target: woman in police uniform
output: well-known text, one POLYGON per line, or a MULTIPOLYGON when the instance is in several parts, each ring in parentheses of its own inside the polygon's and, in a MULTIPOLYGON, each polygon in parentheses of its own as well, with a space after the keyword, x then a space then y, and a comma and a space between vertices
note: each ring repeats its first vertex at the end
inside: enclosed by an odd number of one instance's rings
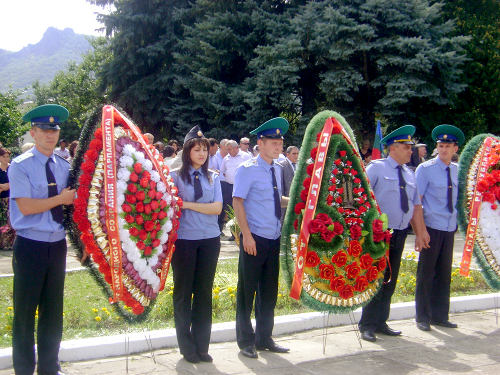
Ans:
POLYGON ((212 362, 212 358, 208 353, 211 332, 212 312, 212 288, 220 247, 220 230, 218 224, 218 216, 222 209, 222 194, 218 174, 208 169, 208 156, 209 142, 203 135, 200 129, 197 125, 185 137, 182 155, 182 166, 171 173, 183 202, 183 211, 180 221, 175 251, 172 260, 174 283, 173 301, 176 330, 180 352, 188 362, 197 363, 201 361, 212 362))

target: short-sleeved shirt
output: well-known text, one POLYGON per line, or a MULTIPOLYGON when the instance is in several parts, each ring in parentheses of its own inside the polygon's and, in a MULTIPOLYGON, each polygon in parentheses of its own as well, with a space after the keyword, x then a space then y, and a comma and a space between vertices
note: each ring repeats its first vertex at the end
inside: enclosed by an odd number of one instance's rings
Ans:
POLYGON ((456 205, 458 197, 458 165, 455 163, 449 163, 452 191, 452 198, 453 212, 450 213, 448 207, 448 178, 446 169, 448 166, 438 157, 420 164, 417 168, 415 172, 418 190, 422 198, 424 220, 427 226, 434 229, 451 232, 455 231, 457 227, 457 212, 456 205))
POLYGON ((54 151, 55 154, 63 158, 64 159, 68 160, 70 158, 70 154, 68 149, 66 148, 63 150, 59 148, 56 148, 54 151))
POLYGON ((272 178, 271 167, 274 167, 280 199, 283 191, 282 186, 282 167, 274 161, 271 165, 259 156, 246 161, 237 168, 235 178, 233 189, 233 197, 244 198, 244 206, 247 220, 251 233, 269 239, 276 239, 280 237, 281 233, 281 223, 280 218, 276 218, 275 213, 274 192, 272 178))
POLYGON ((50 210, 38 214, 24 215, 20 212, 16 202, 16 198, 21 198, 44 199, 48 198, 48 184, 45 166, 49 158, 52 160, 49 165, 56 181, 58 194, 67 186, 70 164, 62 158, 53 154, 49 157, 41 153, 35 147, 30 150, 20 155, 13 160, 9 168, 8 174, 10 186, 10 218, 12 227, 16 230, 17 234, 23 237, 34 240, 48 242, 54 242, 59 241, 65 238, 65 230, 62 224, 57 223, 53 218, 50 210))
POLYGON ((402 166, 403 170, 403 177, 406 183, 406 191, 409 210, 405 214, 401 208, 400 187, 398 173, 398 168, 399 164, 390 156, 384 159, 380 159, 373 161, 367 166, 366 171, 370 181, 371 186, 381 211, 387 214, 389 228, 401 230, 407 228, 412 217, 415 205, 420 205, 421 201, 419 196, 414 173, 405 165, 402 166))
POLYGON ((232 156, 228 154, 223 160, 220 170, 220 172, 224 177, 226 182, 230 184, 234 184, 234 178, 237 168, 245 161, 251 158, 249 154, 240 150, 236 156, 232 156))
MULTIPOLYGON (((218 215, 209 215, 187 209, 183 209, 177 234, 179 239, 192 240, 199 240, 203 239, 214 238, 220 235, 220 229, 218 223, 218 215)), ((202 203, 222 202, 222 195, 220 183, 217 173, 211 170, 208 171, 211 177, 211 183, 200 167, 197 171, 200 173, 200 178, 203 194, 201 198, 195 201, 194 196, 194 173, 196 170, 191 166, 189 170, 191 179, 191 183, 187 183, 178 175, 179 169, 172 171, 172 175, 175 184, 183 201, 202 203)))

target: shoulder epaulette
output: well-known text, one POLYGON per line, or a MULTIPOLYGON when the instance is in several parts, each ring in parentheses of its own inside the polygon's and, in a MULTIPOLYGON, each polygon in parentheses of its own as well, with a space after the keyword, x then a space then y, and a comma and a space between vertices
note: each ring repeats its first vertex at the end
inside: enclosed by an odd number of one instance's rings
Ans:
POLYGON ((250 159, 242 163, 243 166, 247 168, 252 166, 257 165, 257 159, 255 158, 251 158, 253 159, 250 159))
POLYGON ((12 162, 17 163, 19 163, 30 158, 34 156, 35 155, 31 152, 28 151, 18 156, 12 160, 12 162))
POLYGON ((420 164, 420 166, 421 164, 423 168, 428 167, 436 164, 437 160, 437 158, 433 158, 433 159, 428 160, 420 164))
POLYGON ((60 160, 62 160, 69 164, 70 164, 70 162, 62 157, 56 154, 53 154, 60 160))

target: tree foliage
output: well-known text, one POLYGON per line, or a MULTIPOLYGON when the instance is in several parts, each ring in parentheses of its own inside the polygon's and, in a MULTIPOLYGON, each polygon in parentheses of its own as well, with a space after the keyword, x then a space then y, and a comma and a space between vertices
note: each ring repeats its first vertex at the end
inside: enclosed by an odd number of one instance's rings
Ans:
POLYGON ((18 146, 18 139, 29 129, 29 125, 22 123, 22 115, 19 109, 21 102, 19 99, 19 93, 9 91, 6 93, 0 93, 0 143, 6 147, 14 147, 18 146))
POLYGON ((134 0, 95 0, 102 5, 113 3, 117 10, 102 18, 111 40, 112 59, 104 67, 102 75, 104 85, 110 89, 110 99, 117 102, 145 129, 156 135, 181 138, 193 125, 199 125, 210 136, 236 138, 245 134, 266 119, 281 115, 287 117, 291 123, 291 133, 299 140, 309 119, 322 109, 333 109, 343 114, 358 132, 373 132, 375 118, 385 118, 393 127, 408 123, 430 126, 438 109, 451 108, 456 97, 466 86, 461 77, 467 38, 455 33, 453 20, 443 18, 442 3, 423 0, 351 0, 325 1, 247 0, 146 1, 134 0))
POLYGON ((107 45, 108 41, 102 37, 92 40, 93 51, 86 54, 80 64, 72 63, 69 65, 67 70, 58 72, 52 81, 48 85, 43 85, 37 82, 33 85, 33 88, 36 100, 36 105, 51 103, 59 104, 67 108, 70 115, 68 119, 61 127, 61 138, 71 141, 79 138, 81 128, 92 111, 105 104, 105 95, 101 90, 101 81, 100 76, 102 67, 110 58, 109 50, 107 45))

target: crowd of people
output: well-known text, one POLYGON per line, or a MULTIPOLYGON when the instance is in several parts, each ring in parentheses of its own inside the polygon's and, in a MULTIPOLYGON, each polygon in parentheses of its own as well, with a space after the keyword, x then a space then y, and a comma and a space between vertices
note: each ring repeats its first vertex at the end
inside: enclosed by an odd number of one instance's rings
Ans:
MULTIPOLYGON (((152 134, 144 135, 165 157, 183 204, 172 263, 174 283, 173 300, 175 325, 180 352, 189 363, 212 362, 209 349, 212 320, 212 289, 221 243, 221 235, 229 205, 233 208, 240 229, 236 321, 237 343, 243 356, 257 359, 259 350, 285 354, 289 349, 276 344, 272 337, 278 286, 280 241, 283 211, 287 207, 289 190, 298 164, 299 148, 291 144, 283 155, 283 142, 289 126, 287 120, 277 117, 266 122, 250 133, 258 139, 252 149, 248 136, 235 140, 206 138, 197 125, 186 134, 182 147, 177 141, 155 143, 152 134), (252 310, 256 320, 255 331, 251 323, 252 310)), ((63 205, 72 205, 76 191, 67 186, 68 174, 78 143, 59 140, 60 127, 68 117, 68 111, 58 104, 39 106, 25 114, 23 120, 30 123, 34 144, 10 163, 10 151, 0 147, 0 198, 10 200, 10 223, 17 234, 14 244, 14 286, 13 361, 16 374, 33 374, 36 365, 34 346, 35 313, 38 308, 38 374, 61 374, 58 355, 62 332, 63 295, 67 244, 62 220, 63 205)), ((363 340, 376 341, 375 333, 397 336, 402 333, 387 326, 391 298, 396 285, 402 252, 410 223, 416 235, 415 249, 421 252, 417 270, 416 319, 418 328, 429 332, 431 323, 451 328, 457 326, 448 319, 452 252, 456 221, 456 206, 458 190, 457 165, 451 160, 464 140, 463 133, 451 125, 440 125, 431 133, 437 144, 437 157, 426 162, 419 146, 415 147, 419 162, 415 172, 407 166, 412 159, 414 126, 408 125, 393 131, 382 140, 388 151, 388 157, 368 163, 366 171, 381 211, 386 213, 393 233, 390 242, 389 263, 381 289, 363 310, 359 326, 363 340)), ((371 153, 369 142, 363 142, 360 152, 364 160, 369 160, 371 153)))

